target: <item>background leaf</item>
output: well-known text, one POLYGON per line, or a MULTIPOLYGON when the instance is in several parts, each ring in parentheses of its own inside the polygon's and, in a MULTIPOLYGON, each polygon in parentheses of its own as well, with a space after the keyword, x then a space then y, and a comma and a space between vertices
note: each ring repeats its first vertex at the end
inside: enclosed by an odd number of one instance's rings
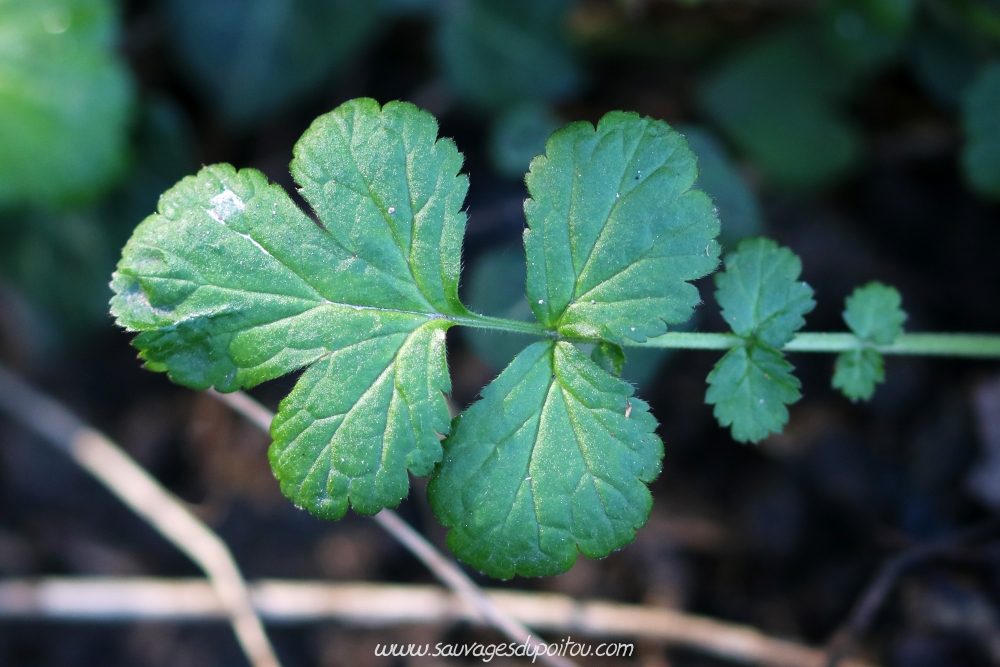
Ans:
POLYGON ((190 74, 200 92, 229 124, 242 127, 275 113, 317 90, 343 69, 350 59, 374 34, 378 18, 375 3, 367 0, 167 0, 175 55, 190 74))
POLYGON ((916 0, 833 0, 822 5, 820 21, 826 44, 833 56, 853 69, 864 71, 883 64, 894 56, 911 25, 917 5, 916 0))
POLYGON ((821 49, 821 39, 809 25, 782 29, 735 52, 704 80, 699 95, 700 106, 737 146, 761 167, 768 179, 780 187, 807 189, 827 184, 839 177, 856 162, 860 155, 861 139, 857 130, 841 111, 840 104, 854 86, 854 72, 821 49))
POLYGON ((962 121, 966 139, 966 144, 962 154, 962 162, 967 179, 974 189, 985 195, 1000 199, 1000 114, 996 113, 1000 106, 1000 61, 995 61, 980 72, 965 96, 962 109, 963 115, 962 121))
POLYGON ((128 133, 133 97, 131 80, 123 62, 114 53, 119 23, 111 0, 7 0, 0 4, 0 187, 0 207, 31 203, 50 209, 69 202, 95 199, 120 176, 126 162, 128 133))
POLYGON ((579 553, 597 559, 634 540, 634 532, 646 522, 653 501, 646 485, 658 475, 663 449, 645 403, 632 397, 633 388, 603 371, 569 343, 538 342, 525 349, 501 375, 482 392, 483 397, 456 420, 454 434, 444 441, 445 454, 427 490, 437 518, 450 528, 448 546, 460 559, 494 577, 547 576, 568 570, 579 553))
POLYGON ((603 117, 596 129, 587 122, 573 123, 550 136, 545 155, 534 160, 526 180, 531 197, 524 205, 529 229, 523 234, 528 260, 527 291, 531 308, 540 321, 566 335, 620 342, 626 339, 638 341, 666 332, 666 325, 687 321, 700 299, 696 288, 687 282, 704 276, 717 266, 719 224, 710 199, 703 192, 691 189, 697 176, 696 161, 681 135, 663 122, 641 117, 634 113, 612 112, 603 117))
POLYGON ((549 107, 544 104, 527 102, 515 105, 501 113, 494 119, 489 138, 489 155, 495 170, 502 175, 512 179, 523 179, 532 159, 538 155, 544 153, 546 141, 562 124, 549 107))
POLYGON ((935 26, 922 26, 913 33, 910 51, 910 64, 916 78, 928 95, 941 106, 952 112, 960 106, 963 95, 975 77, 979 65, 977 55, 973 49, 957 36, 935 26))
POLYGON ((677 128, 685 137, 691 149, 697 157, 698 177, 694 187, 704 191, 711 197, 721 224, 719 241, 723 248, 734 249, 739 240, 764 233, 765 225, 759 201, 755 193, 732 162, 723 145, 708 129, 696 126, 684 126, 677 128))
POLYGON ((565 23, 573 3, 568 0, 466 0, 456 4, 438 23, 435 42, 438 61, 451 90, 461 98, 485 107, 500 107, 514 102, 530 100, 561 100, 573 95, 581 86, 581 76, 566 38, 565 23))

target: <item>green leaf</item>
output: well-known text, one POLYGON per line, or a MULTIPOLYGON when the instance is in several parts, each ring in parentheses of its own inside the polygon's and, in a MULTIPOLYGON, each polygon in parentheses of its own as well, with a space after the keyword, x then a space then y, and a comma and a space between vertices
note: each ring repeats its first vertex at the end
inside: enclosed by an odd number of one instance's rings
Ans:
POLYGON ((708 376, 709 388, 706 395, 706 403, 714 405, 714 415, 723 427, 731 426, 731 437, 740 442, 758 442, 771 433, 780 433, 789 416, 786 406, 800 399, 800 382, 791 374, 793 367, 780 352, 764 345, 751 344, 731 349, 715 366, 708 376))
POLYGON ((950 112, 959 107, 964 93, 972 82, 978 69, 978 58, 972 44, 952 33, 932 25, 918 27, 914 32, 910 54, 910 67, 916 79, 927 96, 950 112))
POLYGON ((840 353, 837 357, 832 385, 852 400, 869 400, 874 392, 876 384, 884 381, 883 357, 871 345, 891 345, 901 333, 907 316, 901 307, 901 296, 896 289, 878 282, 872 282, 856 289, 847 299, 843 318, 853 333, 861 339, 864 347, 840 353))
POLYGON ((741 241, 736 252, 725 256, 725 272, 715 274, 716 291, 715 297, 722 309, 722 316, 733 332, 742 337, 755 340, 776 349, 785 345, 804 324, 804 316, 814 308, 813 292, 809 285, 800 281, 801 261, 793 252, 768 239, 756 238, 741 241))
POLYGON ((985 195, 1000 199, 1000 113, 996 113, 1000 106, 1000 61, 995 61, 980 72, 964 97, 962 122, 966 138, 966 143, 962 153, 962 162, 967 179, 973 188, 985 195))
POLYGON ((243 127, 279 111, 317 91, 343 68, 372 36, 377 26, 378 15, 375 3, 370 0, 250 0, 205 2, 201 0, 167 0, 166 7, 170 22, 173 51, 202 94, 230 124, 243 127))
POLYGON ((823 4, 821 15, 821 24, 826 44, 833 56, 852 69, 867 71, 884 64, 896 54, 912 23, 917 3, 913 0, 834 0, 823 4))
MULTIPOLYGON (((466 296, 470 308, 476 313, 518 321, 534 321, 534 316, 525 295, 526 267, 522 246, 481 253, 468 267, 466 296)), ((520 351, 536 339, 529 335, 482 328, 463 328, 460 333, 470 344, 477 355, 498 373, 508 366, 520 351)), ((627 359, 622 366, 620 376, 626 381, 642 389, 655 378, 658 370, 665 360, 677 351, 667 348, 635 346, 629 348, 627 359)), ((698 315, 696 310, 695 316, 677 329, 690 330, 698 315)))
POLYGON ((646 523, 653 500, 646 485, 658 475, 663 452, 661 440, 654 434, 656 424, 645 403, 632 397, 632 386, 605 373, 573 345, 563 342, 538 342, 525 349, 503 373, 482 392, 483 397, 456 420, 453 435, 444 441, 445 454, 427 490, 436 515, 449 528, 448 547, 461 559, 493 577, 553 575, 568 570, 580 552, 589 557, 600 558, 632 541, 636 530, 646 523))
POLYGON ((0 203, 0 207, 23 204, 33 204, 50 207, 71 201, 94 198, 113 183, 124 169, 127 155, 128 126, 134 94, 126 67, 114 52, 118 38, 118 24, 114 5, 108 0, 8 0, 0 3, 0 203))
POLYGON ((702 84, 698 97, 699 104, 737 146, 758 164, 770 180, 780 186, 792 189, 808 189, 827 185, 843 175, 858 159, 862 146, 859 130, 846 118, 841 105, 854 84, 854 72, 822 50, 820 36, 810 26, 796 26, 764 37, 731 55, 702 84))
POLYGON ((527 288, 530 306, 541 323, 571 337, 596 338, 621 343, 628 339, 639 342, 666 331, 666 325, 685 322, 701 299, 696 288, 688 283, 711 272, 717 265, 719 223, 707 194, 691 188, 697 176, 696 162, 683 137, 664 122, 640 117, 636 113, 612 112, 603 117, 596 128, 586 122, 573 123, 551 135, 544 155, 534 159, 526 179, 531 198, 524 203, 529 229, 523 234, 528 260, 527 288))
POLYGON ((544 152, 547 138, 562 125, 551 109, 546 104, 529 102, 516 105, 498 115, 494 120, 489 139, 489 155, 495 170, 502 175, 512 179, 523 179, 533 157, 544 152))
POLYGON ((270 430, 275 441, 268 454, 286 496, 321 518, 340 519, 347 511, 348 499, 357 513, 373 514, 388 506, 395 506, 409 491, 407 470, 418 476, 427 476, 442 456, 438 433, 448 433, 450 417, 442 392, 451 390, 445 358, 445 332, 450 323, 432 319, 414 329, 411 322, 401 317, 395 323, 378 314, 368 312, 365 317, 352 318, 349 333, 343 325, 337 350, 311 366, 282 404, 270 430))
POLYGON ((439 62, 451 89, 462 98, 485 107, 500 107, 513 102, 533 100, 561 100, 573 95, 580 87, 581 77, 566 38, 564 26, 573 3, 566 0, 468 0, 455 4, 438 25, 435 43, 439 62))
POLYGON ((98 205, 66 211, 52 211, 36 207, 0 215, 0 273, 37 308, 38 317, 54 326, 53 349, 86 343, 88 334, 107 328, 108 276, 113 270, 122 248, 139 219, 154 207, 159 196, 164 190, 197 165, 192 142, 179 110, 162 100, 151 101, 142 110, 136 127, 135 156, 129 170, 129 178, 98 205))
POLYGON ((457 174, 463 160, 451 140, 437 140, 437 124, 430 115, 409 104, 393 102, 380 109, 373 99, 351 100, 315 121, 296 146, 292 172, 324 227, 308 218, 279 186, 269 184, 261 173, 217 164, 183 180, 161 198, 158 211, 139 226, 126 247, 113 280, 112 312, 124 328, 141 332, 134 341, 147 365, 188 386, 233 391, 313 364, 283 404, 274 423, 271 459, 283 489, 294 501, 325 517, 341 517, 349 503, 366 514, 397 504, 406 492, 406 466, 424 475, 438 455, 438 434, 449 430, 444 393, 450 389, 444 358, 444 332, 456 316, 468 314, 456 296, 465 216, 460 211, 468 179, 457 174))
POLYGON ((804 324, 804 315, 814 308, 813 291, 806 283, 799 281, 801 262, 793 252, 764 237, 741 241, 736 252, 726 255, 724 272, 715 275, 716 299, 722 309, 722 316, 735 333, 745 339, 745 344, 730 350, 715 366, 709 375, 706 403, 715 405, 714 414, 722 427, 731 426, 732 437, 739 442, 758 442, 771 432, 779 433, 788 419, 787 405, 799 400, 799 382, 790 372, 794 369, 778 349, 786 344, 804 324))
POLYGON ((891 345, 903 331, 903 324, 908 317, 901 307, 901 296, 896 289, 878 282, 872 282, 856 289, 846 300, 846 309, 843 314, 844 321, 859 338, 877 345, 891 345))
POLYGON ((877 350, 865 347, 840 353, 836 360, 832 386, 837 389, 853 401, 870 399, 874 393, 876 384, 884 381, 883 357, 877 350))
POLYGON ((626 361, 626 357, 623 349, 619 346, 615 344, 602 341, 593 347, 591 358, 603 371, 620 378, 622 372, 622 368, 626 361))

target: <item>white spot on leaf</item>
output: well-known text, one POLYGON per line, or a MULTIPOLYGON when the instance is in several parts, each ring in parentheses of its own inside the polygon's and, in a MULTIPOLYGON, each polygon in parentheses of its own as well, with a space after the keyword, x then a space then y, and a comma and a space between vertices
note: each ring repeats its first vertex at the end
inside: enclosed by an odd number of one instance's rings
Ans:
POLYGON ((228 189, 226 189, 211 199, 210 204, 214 207, 208 210, 208 214, 218 222, 223 224, 236 213, 241 212, 245 209, 245 203, 234 193, 228 189))

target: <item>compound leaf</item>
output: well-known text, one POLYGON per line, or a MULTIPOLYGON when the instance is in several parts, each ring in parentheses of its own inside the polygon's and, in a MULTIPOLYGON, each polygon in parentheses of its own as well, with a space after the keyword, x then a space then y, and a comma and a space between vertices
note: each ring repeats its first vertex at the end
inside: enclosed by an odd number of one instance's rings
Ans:
POLYGON ((453 315, 466 313, 457 296, 460 245, 466 217, 460 211, 468 180, 458 174, 462 158, 450 140, 437 140, 437 125, 431 116, 406 103, 391 103, 382 108, 372 99, 353 100, 317 120, 296 146, 292 171, 325 227, 308 218, 279 186, 269 184, 261 173, 217 164, 183 180, 162 197, 157 211, 136 228, 113 278, 112 312, 124 328, 141 332, 134 341, 147 365, 188 386, 233 391, 314 363, 282 406, 273 426, 272 464, 284 491, 298 503, 325 517, 341 517, 349 504, 368 513, 396 504, 406 493, 406 465, 425 475, 440 453, 437 434, 448 431, 448 412, 443 395, 450 387, 444 359, 444 335, 453 315))
POLYGON ((731 349, 716 365, 708 376, 709 388, 706 395, 706 403, 715 405, 713 413, 723 427, 731 426, 731 437, 740 442, 758 442, 772 432, 780 433, 789 416, 786 406, 800 399, 800 382, 791 374, 793 367, 780 352, 764 345, 751 344, 731 349))
POLYGON ((608 375, 571 344, 563 342, 538 342, 526 348, 502 374, 481 393, 483 397, 456 420, 453 435, 444 441, 445 454, 427 490, 436 515, 449 528, 448 545, 462 560, 494 577, 554 575, 569 569, 580 552, 591 558, 602 557, 632 541, 636 530, 646 523, 652 502, 647 486, 659 473, 663 448, 654 431, 656 424, 645 403, 632 397, 632 386, 608 375))
POLYGON ((526 179, 531 197, 524 206, 529 228, 523 236, 528 260, 527 290, 530 304, 538 320, 565 335, 601 339, 619 343, 629 339, 640 342, 666 331, 666 324, 685 322, 700 301, 697 289, 687 282, 704 276, 717 266, 719 223, 707 194, 691 188, 697 176, 696 160, 682 136, 665 123, 629 113, 611 112, 602 118, 596 129, 588 122, 573 123, 554 133, 547 142, 545 155, 534 159, 526 179))
POLYGON ((996 113, 1000 105, 1000 62, 994 62, 979 73, 966 93, 963 103, 963 125, 966 137, 966 143, 962 155, 962 161, 967 179, 975 189, 985 195, 1000 199, 1000 114, 996 113))
POLYGON ((844 321, 859 338, 877 345, 891 345, 902 332, 907 315, 901 308, 901 296, 896 289, 878 282, 873 282, 856 289, 846 300, 846 309, 843 314, 844 321))
POLYGON ((876 350, 872 348, 859 348, 840 353, 836 360, 832 386, 840 391, 853 401, 870 399, 874 393, 876 384, 884 381, 883 356, 876 350))
POLYGON ((118 24, 114 4, 108 0, 9 0, 0 3, 0 134, 0 206, 30 203, 44 206, 92 197, 111 184, 125 167, 133 91, 126 65, 115 54, 118 24))
POLYGON ((715 297, 722 309, 722 316, 736 335, 753 339, 773 348, 779 348, 786 344, 804 324, 803 316, 814 308, 813 291, 809 285, 798 280, 801 270, 801 261, 791 250, 778 246, 774 241, 763 238, 741 240, 735 253, 731 253, 725 257, 725 271, 715 275, 716 290, 715 297))

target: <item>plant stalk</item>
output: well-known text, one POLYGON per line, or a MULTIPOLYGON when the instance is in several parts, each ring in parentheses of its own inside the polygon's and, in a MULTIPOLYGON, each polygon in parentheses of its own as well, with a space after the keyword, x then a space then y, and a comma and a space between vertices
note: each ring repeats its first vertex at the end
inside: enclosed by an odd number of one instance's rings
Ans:
MULTIPOLYGON (((903 333, 891 345, 876 345, 872 347, 883 354, 958 357, 1000 359, 1000 334, 920 333, 903 333)), ((625 346, 682 349, 725 350, 745 344, 745 340, 736 334, 726 333, 671 332, 649 339, 643 343, 624 341, 625 346)), ((852 333, 799 333, 781 349, 787 352, 807 352, 836 353, 870 346, 852 333)), ((461 325, 531 335, 549 339, 570 340, 537 322, 527 322, 487 316, 470 313, 468 316, 447 318, 461 325)), ((570 342, 597 342, 584 340, 570 342)))
MULTIPOLYGON (((892 345, 873 346, 882 354, 905 355, 940 356, 1000 359, 1000 335, 981 334, 923 333, 901 334, 892 345)), ((671 332, 648 340, 644 343, 626 343, 630 346, 664 348, 724 350, 744 344, 744 339, 734 334, 671 332)), ((818 352, 835 353, 865 347, 865 343, 851 333, 800 333, 781 349, 787 352, 818 352)))

